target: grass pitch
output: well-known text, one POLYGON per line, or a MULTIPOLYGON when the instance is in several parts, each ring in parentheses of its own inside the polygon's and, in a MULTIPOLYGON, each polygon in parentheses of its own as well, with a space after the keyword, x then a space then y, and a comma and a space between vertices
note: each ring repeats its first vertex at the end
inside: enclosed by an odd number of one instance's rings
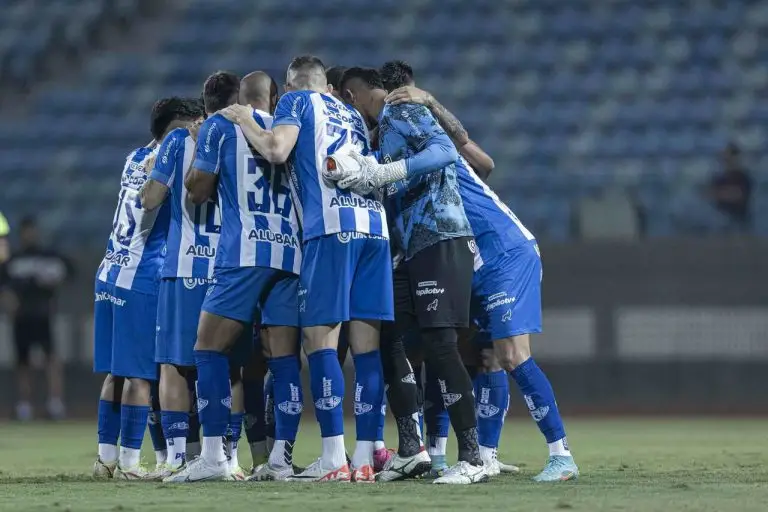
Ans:
MULTIPOLYGON (((487 484, 473 486, 437 487, 426 481, 361 486, 341 484, 221 483, 171 485, 158 483, 92 482, 89 475, 95 452, 95 423, 36 424, 30 425, 0 424, 0 510, 82 511, 204 510, 237 511, 241 510, 362 511, 498 510, 545 511, 559 510, 690 511, 768 511, 768 421, 762 420, 573 420, 568 422, 569 440, 583 475, 578 481, 550 485, 533 483, 530 479, 543 465, 547 449, 531 420, 511 421, 506 425, 500 451, 502 460, 516 462, 523 467, 522 475, 497 477, 487 484)), ((318 431, 313 421, 303 424, 295 455, 298 464, 308 464, 319 451, 318 431)), ((245 465, 251 460, 245 445, 241 447, 241 462, 245 465)), ((153 461, 149 439, 145 440, 146 461, 153 461)), ((393 428, 388 428, 390 444, 394 445, 393 428)))

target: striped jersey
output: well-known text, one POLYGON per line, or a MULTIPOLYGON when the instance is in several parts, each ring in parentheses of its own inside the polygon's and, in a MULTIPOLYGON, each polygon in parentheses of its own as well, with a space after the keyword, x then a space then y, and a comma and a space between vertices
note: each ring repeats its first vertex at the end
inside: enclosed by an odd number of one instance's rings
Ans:
POLYGON ((323 174, 328 156, 333 154, 341 148, 350 147, 367 156, 370 148, 367 128, 360 114, 332 96, 310 91, 297 91, 284 94, 277 105, 273 126, 290 125, 299 127, 298 139, 288 162, 291 185, 303 231, 304 241, 325 235, 343 232, 356 232, 389 238, 385 212, 381 202, 372 195, 361 196, 353 192, 337 188, 334 183, 324 179, 323 174))
POLYGON ((142 147, 132 152, 128 157, 122 174, 119 198, 105 255, 97 271, 97 280, 126 289, 154 295, 158 290, 160 269, 164 258, 166 237, 170 215, 170 208, 167 203, 153 211, 147 211, 142 207, 139 195, 141 189, 148 178, 147 160, 157 152, 157 148, 142 147))
MULTIPOLYGON (((301 256, 299 240, 300 232, 297 216, 291 197, 288 177, 285 166, 270 164, 254 151, 238 126, 218 114, 214 114, 203 123, 199 133, 194 166, 198 170, 218 174, 218 203, 221 214, 221 232, 214 266, 221 268, 246 267, 269 267, 299 274, 301 256)), ((271 129, 272 117, 264 112, 254 110, 254 118, 264 129, 271 129)))
POLYGON ((478 250, 475 253, 475 271, 486 262, 490 262, 498 256, 508 251, 535 240, 534 235, 527 229, 513 212, 503 203, 492 189, 479 178, 470 165, 464 158, 460 157, 456 164, 457 178, 465 212, 473 232, 478 250))
POLYGON ((192 202, 184 185, 184 178, 190 167, 195 155, 195 142, 186 128, 177 128, 169 133, 160 146, 150 178, 166 185, 170 189, 166 201, 170 203, 170 220, 166 245, 166 256, 160 273, 163 278, 195 278, 208 279, 212 278, 214 260, 221 230, 221 219, 215 202, 210 200, 198 206, 192 202))

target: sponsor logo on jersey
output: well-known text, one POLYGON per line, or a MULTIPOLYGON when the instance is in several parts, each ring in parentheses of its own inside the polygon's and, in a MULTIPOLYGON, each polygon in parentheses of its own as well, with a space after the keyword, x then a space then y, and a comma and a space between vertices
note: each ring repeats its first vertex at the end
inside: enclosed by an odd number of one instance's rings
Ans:
POLYGON ((130 255, 122 251, 115 251, 110 249, 106 251, 105 258, 106 261, 111 264, 117 265, 121 267, 127 267, 130 265, 131 259, 130 255))
POLYGON ((260 241, 278 244, 294 248, 298 248, 298 240, 295 236, 288 234, 278 233, 265 229, 251 229, 248 235, 248 240, 253 241, 260 241))
POLYGON ((441 295, 445 292, 445 288, 438 288, 438 284, 437 281, 422 281, 417 284, 417 288, 416 292, 415 292, 417 296, 432 295, 441 295))
POLYGON ((363 208, 379 212, 383 210, 381 203, 375 200, 357 196, 342 196, 331 198, 329 205, 332 208, 340 208, 344 207, 359 208, 363 208))
POLYGON ((512 311, 513 310, 509 309, 504 314, 501 319, 502 322, 505 323, 510 320, 511 320, 512 316, 512 311))
POLYGON ((488 297, 486 301, 485 310, 487 313, 499 307, 515 303, 517 298, 508 296, 506 292, 499 292, 488 297))
POLYGON ((184 278, 183 283, 186 289, 191 290, 195 289, 198 286, 206 286, 211 282, 207 279, 201 278, 184 278))
POLYGON ((426 311, 437 311, 438 305, 439 304, 438 299, 436 299, 427 305, 426 311))
POLYGON ((470 251, 472 254, 476 254, 477 252, 477 247, 476 243, 474 239, 468 241, 468 247, 470 251))
MULTIPOLYGON (((128 174, 123 177, 122 186, 132 188, 138 188, 142 186, 147 180, 147 174, 141 174, 137 175, 133 174, 128 174)), ((143 164, 141 164, 139 169, 135 171, 140 172, 143 168, 143 164)), ((131 170, 133 170, 134 162, 131 165, 131 170)))
POLYGON ((187 247, 185 254, 187 256, 201 257, 210 258, 214 258, 216 254, 216 248, 203 245, 194 245, 192 244, 187 247))
POLYGON ((109 301, 114 305, 120 307, 124 306, 126 304, 126 300, 114 296, 106 292, 99 292, 95 294, 95 302, 109 301))

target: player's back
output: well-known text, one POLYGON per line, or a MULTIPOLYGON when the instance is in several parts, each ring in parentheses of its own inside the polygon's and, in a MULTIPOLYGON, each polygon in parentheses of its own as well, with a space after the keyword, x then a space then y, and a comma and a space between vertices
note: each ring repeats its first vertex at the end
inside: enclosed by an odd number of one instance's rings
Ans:
POLYGON ((157 292, 159 272, 164 258, 165 244, 170 214, 170 210, 167 204, 153 211, 148 211, 143 208, 140 198, 140 190, 148 178, 147 161, 159 148, 142 147, 132 152, 128 157, 121 176, 121 185, 111 233, 107 245, 107 250, 97 273, 97 278, 101 281, 126 289, 152 294, 157 292))
MULTIPOLYGON (((459 192, 455 162, 442 169, 393 184, 387 188, 388 207, 395 224, 398 242, 403 248, 408 259, 417 252, 442 240, 472 235, 459 192)), ((409 158, 422 151, 432 137, 445 134, 443 130, 425 107, 414 104, 385 105, 379 119, 379 148, 382 162, 391 162, 409 158)))
POLYGON ((527 229, 513 212, 501 201, 493 190, 479 178, 465 158, 461 156, 456 166, 460 194, 462 198, 465 211, 470 223, 479 250, 476 256, 476 267, 484 260, 489 261, 501 254, 535 239, 534 235, 527 229))
MULTIPOLYGON (((204 121, 199 137, 202 151, 198 150, 195 166, 206 165, 201 159, 217 162, 219 179, 218 188, 218 200, 221 213, 221 231, 215 266, 220 267, 268 267, 298 273, 301 262, 299 239, 300 230, 296 212, 291 197, 286 166, 270 164, 254 151, 238 126, 217 113, 204 121)), ((271 128, 272 117, 264 112, 254 111, 254 119, 265 129, 271 128)))
POLYGON ((309 91, 287 92, 279 101, 275 115, 275 126, 286 124, 298 126, 300 131, 296 145, 288 162, 291 180, 292 192, 297 200, 304 241, 325 235, 343 232, 355 232, 385 237, 389 237, 383 205, 372 196, 361 196, 351 191, 338 189, 335 184, 323 178, 327 157, 342 149, 352 149, 367 156, 370 149, 367 128, 360 114, 330 95, 309 91))
POLYGON ((210 279, 213 273, 213 264, 218 244, 221 227, 221 220, 216 204, 212 199, 196 206, 192 201, 184 185, 184 179, 190 168, 195 156, 196 143, 186 128, 177 128, 169 133, 161 146, 151 177, 169 185, 170 221, 167 238, 167 252, 162 269, 162 278, 187 278, 210 279))

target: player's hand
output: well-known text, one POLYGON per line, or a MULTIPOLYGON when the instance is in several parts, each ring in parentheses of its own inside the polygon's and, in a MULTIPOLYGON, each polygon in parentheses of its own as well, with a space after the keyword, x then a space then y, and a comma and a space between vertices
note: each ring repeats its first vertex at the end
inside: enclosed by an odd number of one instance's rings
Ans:
POLYGON ((432 97, 431 94, 414 86, 405 86, 394 90, 384 99, 386 103, 395 105, 405 103, 414 103, 429 106, 432 101, 432 97))
POLYGON ((373 156, 367 156, 353 152, 348 155, 357 162, 360 166, 359 170, 347 173, 347 175, 337 181, 339 188, 351 190, 360 195, 366 195, 377 189, 380 185, 377 181, 379 164, 373 156))
POLYGON ((217 112, 234 123, 241 124, 246 120, 253 117, 253 110, 248 106, 237 104, 233 104, 217 112))

